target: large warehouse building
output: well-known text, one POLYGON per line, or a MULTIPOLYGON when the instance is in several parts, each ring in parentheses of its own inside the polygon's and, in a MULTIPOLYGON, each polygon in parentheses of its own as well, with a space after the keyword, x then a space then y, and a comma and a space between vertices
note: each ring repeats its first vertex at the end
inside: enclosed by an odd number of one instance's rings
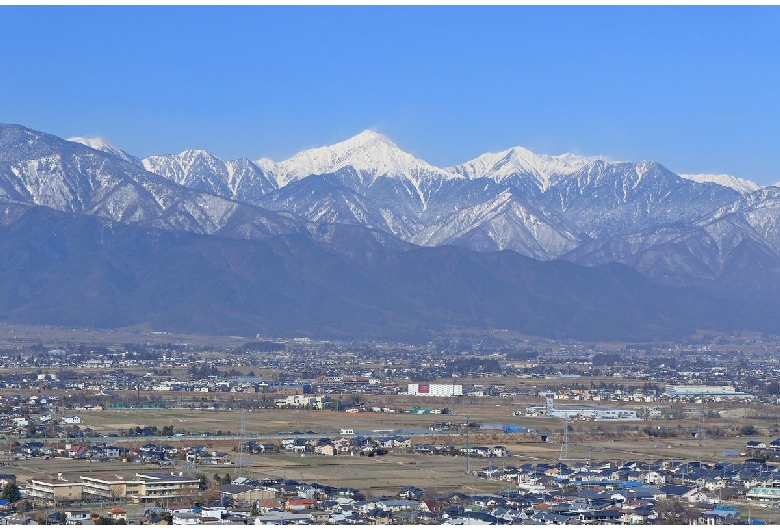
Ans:
POLYGON ((551 417, 598 421, 630 421, 637 420, 638 418, 635 410, 622 408, 618 409, 597 408, 579 409, 559 409, 555 407, 551 395, 546 398, 545 414, 551 417))
POLYGON ((409 383, 407 393, 408 395, 427 396, 446 397, 459 396, 463 395, 462 385, 458 384, 419 383, 409 383))

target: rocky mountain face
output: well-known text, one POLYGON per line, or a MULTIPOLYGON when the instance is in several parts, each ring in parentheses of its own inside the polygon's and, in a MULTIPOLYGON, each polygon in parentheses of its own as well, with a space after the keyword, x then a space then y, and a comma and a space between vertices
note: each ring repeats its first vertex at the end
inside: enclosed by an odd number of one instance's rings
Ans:
POLYGON ((261 237, 307 230, 301 220, 288 214, 272 212, 253 205, 227 199, 216 194, 178 185, 163 177, 147 171, 121 156, 18 126, 1 126, 0 131, 0 202, 41 206, 61 211, 90 215, 117 222, 136 224, 168 230, 181 230, 205 234, 216 234, 231 237, 261 237))
POLYGON ((676 223, 690 225, 719 208, 733 203, 751 188, 745 181, 680 177, 655 162, 627 163, 591 157, 537 155, 519 147, 493 154, 486 154, 453 168, 437 168, 406 153, 382 135, 366 131, 346 141, 330 146, 308 150, 277 164, 267 161, 222 161, 202 151, 145 158, 144 167, 179 184, 278 211, 295 212, 307 221, 352 224, 385 231, 404 241, 423 246, 455 245, 480 251, 511 249, 542 260, 556 259, 582 245, 676 223), (232 166, 241 163, 252 168, 253 193, 239 192, 232 166))
MULTIPOLYGON (((201 149, 139 159, 98 139, 74 138, 68 141, 16 125, 0 125, 0 228, 20 239, 31 218, 50 218, 37 209, 69 215, 66 227, 94 218, 101 226, 101 234, 121 232, 138 241, 170 234, 196 238, 199 245, 243 245, 263 254, 272 240, 275 253, 296 242, 298 266, 285 261, 288 272, 313 277, 319 267, 304 262, 325 251, 348 275, 328 280, 330 297, 348 293, 344 314, 359 315, 365 297, 383 302, 372 309, 378 315, 405 314, 438 329, 447 325, 502 326, 518 330, 518 320, 504 316, 485 317, 490 306, 507 291, 521 298, 496 305, 537 324, 539 334, 556 334, 532 313, 556 320, 558 329, 566 329, 565 292, 555 290, 536 296, 507 285, 519 280, 506 264, 507 255, 529 258, 546 271, 537 278, 564 284, 561 260, 596 268, 615 262, 626 264, 654 282, 654 288, 694 289, 707 308, 673 326, 679 315, 660 300, 690 307, 678 299, 695 296, 686 291, 652 293, 653 311, 645 304, 637 314, 634 339, 651 328, 663 333, 704 325, 735 326, 733 308, 740 307, 753 319, 743 325, 771 328, 753 302, 774 308, 772 296, 780 291, 780 187, 760 188, 751 182, 724 175, 677 175, 655 162, 618 162, 599 157, 537 155, 520 147, 486 155, 450 168, 437 168, 404 152, 384 136, 368 131, 338 144, 304 151, 285 161, 223 160, 201 149), (474 286, 466 300, 444 293, 469 286, 469 272, 495 277, 495 266, 501 271, 494 287, 474 286), (435 286, 448 266, 447 259, 456 259, 463 266, 436 290, 407 278, 426 278, 435 286), (641 311, 650 311, 652 325, 639 324, 641 311), (213 237, 234 243, 201 243, 213 237), (416 264, 403 275, 408 258, 416 264), (414 284, 416 295, 404 290, 414 284), (396 293, 385 299, 379 293, 396 293)), ((596 297, 631 312, 598 289, 618 287, 573 264, 567 271, 594 305, 596 297)), ((348 334, 348 326, 314 327, 315 315, 301 327, 348 334)), ((301 315, 305 296, 285 301, 291 315, 301 315)), ((137 270, 126 270, 127 285, 142 285, 137 270)), ((619 290, 636 303, 641 303, 635 292, 621 284, 619 290)), ((237 264, 220 262, 216 275, 227 274, 220 266, 233 270, 237 264)), ((593 321, 587 324, 595 329, 615 327, 593 321)), ((17 317, 25 312, 19 306, 5 314, 17 317)), ((586 319, 583 313, 577 332, 582 337, 586 319)), ((245 316, 254 325, 276 327, 245 316)), ((150 243, 143 243, 138 252, 150 251, 150 243)), ((139 308, 134 321, 146 314, 139 308)))

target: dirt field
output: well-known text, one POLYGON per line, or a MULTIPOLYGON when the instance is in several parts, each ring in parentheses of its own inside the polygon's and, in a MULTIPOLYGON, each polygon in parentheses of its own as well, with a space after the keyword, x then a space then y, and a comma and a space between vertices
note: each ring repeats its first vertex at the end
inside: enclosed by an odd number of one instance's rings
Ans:
MULTIPOLYGON (((343 428, 351 428, 360 434, 380 436, 389 432, 410 436, 413 443, 440 443, 459 447, 465 444, 465 427, 445 433, 428 430, 433 423, 449 421, 463 425, 466 414, 476 424, 508 424, 527 427, 548 435, 548 443, 543 442, 539 434, 527 435, 505 434, 498 430, 469 429, 469 442, 473 445, 506 446, 512 455, 500 461, 471 458, 471 470, 477 470, 489 465, 517 465, 529 461, 558 461, 562 454, 563 422, 554 418, 512 417, 513 408, 483 402, 477 403, 460 403, 458 416, 439 415, 350 413, 328 411, 252 410, 244 413, 246 440, 277 441, 291 431, 317 433, 303 436, 334 436, 343 428)), ((465 476, 465 457, 424 456, 401 452, 394 452, 382 457, 326 457, 282 455, 263 456, 251 455, 252 464, 241 472, 252 477, 288 477, 375 490, 412 483, 429 487, 456 489, 460 487, 496 489, 499 485, 465 476)), ((649 425, 657 428, 665 422, 570 422, 568 458, 575 460, 645 460, 666 459, 742 462, 743 458, 721 456, 724 450, 742 451, 746 439, 738 437, 711 437, 702 441, 691 436, 697 425, 697 420, 672 421, 682 427, 677 438, 650 438, 641 430, 649 425)), ((166 438, 164 442, 185 448, 201 443, 226 451, 233 451, 238 444, 242 413, 238 410, 226 411, 162 409, 158 410, 129 409, 125 410, 81 411, 82 429, 90 427, 103 433, 153 424, 159 428, 169 425, 198 435, 205 431, 213 433, 230 431, 234 437, 224 440, 194 437, 186 439, 166 438)), ((77 479, 78 473, 117 472, 127 474, 154 467, 124 463, 87 463, 83 461, 31 459, 12 471, 24 480, 36 474, 61 472, 68 478, 77 479)), ((233 466, 222 468, 204 466, 198 470, 210 474, 236 471, 233 466)), ((731 419, 709 421, 708 429, 727 428, 731 419)), ((141 445, 148 440, 142 438, 117 444, 131 447, 141 445)))

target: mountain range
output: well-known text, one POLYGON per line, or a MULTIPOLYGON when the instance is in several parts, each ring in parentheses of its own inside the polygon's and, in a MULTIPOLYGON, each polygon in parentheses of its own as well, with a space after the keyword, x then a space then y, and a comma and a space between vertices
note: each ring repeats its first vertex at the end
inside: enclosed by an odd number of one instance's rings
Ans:
POLYGON ((404 152, 384 136, 368 130, 336 145, 306 150, 286 160, 223 160, 203 150, 138 158, 98 139, 74 138, 67 140, 16 125, 0 125, 0 226, 6 258, 0 276, 7 293, 0 319, 74 325, 91 313, 83 293, 94 279, 94 327, 140 325, 215 332, 312 335, 345 337, 424 336, 446 330, 506 328, 545 336, 632 340, 677 335, 699 328, 776 332, 780 305, 775 300, 780 284, 780 189, 725 175, 676 175, 655 161, 619 162, 600 157, 538 155, 520 147, 483 155, 454 167, 438 168, 404 152), (163 309, 152 292, 172 302, 163 309), (534 286, 523 274, 545 283, 534 286), (159 281, 171 273, 177 281, 159 281))

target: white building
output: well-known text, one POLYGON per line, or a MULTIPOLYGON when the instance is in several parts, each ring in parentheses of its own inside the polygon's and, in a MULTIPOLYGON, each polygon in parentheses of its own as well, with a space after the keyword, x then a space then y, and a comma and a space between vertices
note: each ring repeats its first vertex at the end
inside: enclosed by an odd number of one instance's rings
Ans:
POLYGON ((559 409, 555 407, 551 395, 546 398, 545 414, 550 417, 600 421, 634 421, 638 419, 637 415, 635 410, 627 409, 611 409, 599 408, 577 409, 559 409))
POLYGON ((408 395, 423 396, 447 397, 458 396, 462 396, 463 392, 462 385, 458 384, 423 383, 422 383, 409 383, 407 393, 408 395))
POLYGON ((313 409, 321 410, 328 406, 331 400, 328 396, 310 396, 297 394, 288 396, 282 399, 276 399, 275 404, 277 408, 293 407, 300 408, 309 407, 313 409))

